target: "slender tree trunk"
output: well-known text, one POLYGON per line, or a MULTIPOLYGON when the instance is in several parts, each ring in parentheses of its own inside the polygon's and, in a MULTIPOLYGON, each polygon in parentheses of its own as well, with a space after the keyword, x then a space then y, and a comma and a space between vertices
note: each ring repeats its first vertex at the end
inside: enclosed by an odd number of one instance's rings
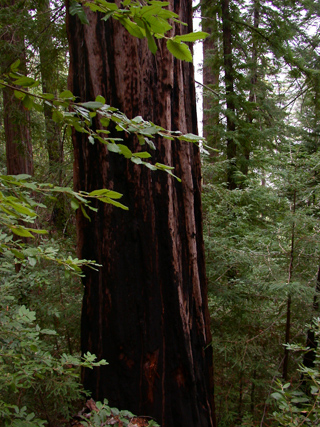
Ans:
MULTIPOLYGON (((217 36, 218 30, 217 13, 211 10, 213 5, 209 0, 203 0, 201 5, 202 19, 202 29, 210 34, 203 42, 203 82, 204 86, 203 93, 203 134, 207 141, 208 145, 214 148, 218 148, 219 136, 218 130, 219 118, 219 101, 218 97, 205 88, 218 89, 219 85, 219 52, 217 36)), ((209 152, 212 156, 216 156, 216 151, 209 152)))
MULTIPOLYGON (((174 166, 176 172, 182 179, 182 183, 163 173, 154 173, 108 151, 104 144, 89 144, 84 134, 73 133, 75 189, 89 191, 99 188, 112 188, 123 193, 123 203, 129 207, 129 211, 123 211, 110 205, 100 205, 97 213, 91 216, 91 222, 77 212, 78 252, 81 258, 94 259, 103 266, 98 271, 86 270, 82 318, 82 352, 89 351, 108 361, 109 366, 83 371, 84 387, 92 391, 94 399, 108 398, 111 404, 136 413, 152 416, 164 427, 183 426, 205 427, 214 425, 212 355, 205 270, 200 189, 201 178, 199 149, 194 145, 177 141, 157 140, 154 160, 174 166)), ((140 115, 166 128, 197 132, 193 66, 171 58, 161 40, 159 52, 155 57, 149 52, 145 41, 134 39, 115 21, 104 22, 98 14, 87 12, 90 25, 81 25, 77 17, 67 16, 67 28, 70 46, 70 64, 69 87, 81 101, 93 100, 99 94, 104 96, 109 104, 119 108, 130 117, 140 115)), ((174 1, 174 9, 191 28, 191 0, 174 1)), ((132 150, 139 151, 139 142, 128 137, 125 142, 132 150)), ((188 31, 188 28, 177 26, 176 31, 188 31)))
POLYGON ((254 417, 255 413, 255 389, 256 373, 256 369, 254 369, 253 374, 251 386, 250 401, 250 408, 252 416, 254 417))
MULTIPOLYGON (((258 71, 257 73, 258 65, 258 56, 256 38, 256 34, 254 31, 252 34, 252 49, 251 58, 252 64, 250 93, 248 99, 250 104, 256 102, 256 94, 258 79, 258 71)), ((252 148, 250 139, 246 139, 243 143, 242 151, 243 159, 240 163, 241 167, 241 172, 246 176, 248 175, 249 167, 250 156, 252 148)), ((260 15, 260 0, 253 0, 253 26, 257 31, 259 27, 260 15)), ((252 112, 248 112, 248 121, 252 126, 253 122, 253 116, 252 112)))
POLYGON ((234 73, 232 55, 232 32, 230 16, 230 10, 229 0, 220 0, 222 13, 223 45, 224 66, 225 74, 225 87, 226 95, 227 117, 227 158, 229 163, 228 165, 227 176, 228 188, 232 190, 238 187, 235 180, 236 164, 236 158, 237 152, 236 143, 234 139, 234 133, 236 128, 235 124, 234 79, 234 73))
MULTIPOLYGON (((294 263, 295 239, 295 218, 292 225, 291 240, 290 261, 289 266, 288 281, 288 285, 291 283, 292 279, 294 263)), ((285 342, 287 345, 290 341, 291 321, 291 294, 289 291, 287 302, 286 320, 285 335, 285 342)), ((285 348, 284 355, 283 367, 282 376, 286 382, 288 375, 289 353, 288 348, 285 348)), ((296 190, 294 190, 293 203, 293 214, 295 214, 296 208, 296 190)))
MULTIPOLYGON (((317 342, 315 338, 315 332, 311 329, 309 329, 307 333, 307 339, 306 346, 310 348, 310 349, 311 350, 304 354, 303 361, 303 365, 309 368, 313 368, 316 356, 316 352, 315 351, 317 347, 317 342)), ((314 316, 318 315, 319 307, 320 282, 320 265, 318 268, 316 285, 314 298, 313 301, 313 306, 314 316)))
MULTIPOLYGON (((39 32, 42 36, 39 45, 41 78, 43 92, 56 94, 59 80, 58 61, 58 54, 53 39, 51 31, 51 12, 49 0, 42 0, 38 5, 37 15, 39 32)), ((61 132, 61 126, 52 120, 52 109, 48 104, 44 103, 44 111, 46 138, 46 145, 49 162, 49 170, 54 176, 58 185, 62 185, 62 177, 64 151, 63 142, 63 138, 61 132)), ((51 220, 57 229, 64 230, 66 222, 65 196, 61 193, 56 199, 51 216, 51 220)))
MULTIPOLYGON (((59 78, 58 72, 57 55, 50 30, 51 23, 50 19, 51 13, 49 2, 48 0, 42 0, 38 5, 37 16, 38 14, 39 34, 46 34, 46 38, 39 43, 40 65, 42 85, 43 92, 51 93, 55 94, 57 90, 57 85, 59 78)), ((63 160, 63 149, 61 135, 61 129, 59 125, 52 120, 52 114, 51 107, 44 102, 45 127, 46 131, 46 143, 48 154, 50 170, 57 171, 63 160)))
POLYGON ((241 424, 242 423, 243 413, 243 372, 242 368, 240 368, 239 377, 239 395, 238 412, 237 423, 241 424))

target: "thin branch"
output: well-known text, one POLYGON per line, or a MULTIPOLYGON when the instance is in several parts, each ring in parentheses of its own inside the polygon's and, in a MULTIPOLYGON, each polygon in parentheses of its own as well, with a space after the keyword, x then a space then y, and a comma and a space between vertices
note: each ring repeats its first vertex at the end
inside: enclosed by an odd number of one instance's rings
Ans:
POLYGON ((195 80, 195 83, 200 85, 204 88, 213 93, 215 96, 220 97, 220 95, 215 91, 208 86, 200 82, 195 80))

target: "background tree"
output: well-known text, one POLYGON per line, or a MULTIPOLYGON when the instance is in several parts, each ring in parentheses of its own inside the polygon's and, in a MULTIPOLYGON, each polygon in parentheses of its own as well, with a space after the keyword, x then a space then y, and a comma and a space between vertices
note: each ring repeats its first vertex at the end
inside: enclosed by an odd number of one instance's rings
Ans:
MULTIPOLYGON (((231 53, 228 57, 233 67, 233 109, 228 109, 223 53, 221 48, 216 59, 220 65, 220 89, 215 91, 219 96, 219 126, 207 127, 210 136, 219 132, 219 154, 206 162, 204 169, 205 236, 209 282, 209 302, 214 340, 214 353, 221 354, 216 359, 216 402, 218 425, 237 425, 241 422, 256 425, 272 425, 268 412, 268 403, 262 404, 270 392, 268 388, 277 376, 284 375, 292 379, 296 360, 275 343, 299 339, 304 343, 306 330, 305 325, 312 316, 312 295, 316 280, 318 251, 316 217, 311 214, 307 185, 314 173, 312 156, 304 148, 313 131, 304 132, 298 124, 299 110, 304 111, 310 126, 315 109, 306 113, 303 107, 306 93, 312 94, 318 54, 310 48, 318 45, 318 38, 307 33, 306 29, 314 25, 317 14, 315 4, 253 2, 246 5, 233 1, 228 4, 228 23, 231 34, 231 53), (235 152, 233 167, 234 190, 228 192, 228 144, 232 137, 235 152), (228 126, 229 117, 233 119, 234 127, 230 135, 228 126), (303 8, 308 16, 304 21, 303 8)), ((216 34, 217 46, 223 45, 223 11, 221 5, 216 34)), ((211 116, 216 117, 217 105, 212 101, 211 116)), ((220 6, 216 1, 209 12, 220 6)), ((217 69, 213 67, 212 74, 216 75, 217 69)))
MULTIPOLYGON (((33 175, 33 167, 32 148, 29 123, 30 119, 29 113, 15 96, 12 91, 4 89, 3 92, 3 115, 6 143, 7 174, 17 174, 21 173, 33 175)), ((6 26, 2 27, 0 35, 1 43, 1 53, 3 60, 1 69, 2 73, 9 71, 9 66, 14 62, 19 59, 23 70, 26 71, 26 57, 24 40, 25 32, 25 25, 19 25, 24 21, 25 16, 17 23, 15 15, 21 9, 21 2, 10 0, 2 3, 0 13, 2 22, 6 22, 6 26)), ((25 15, 25 8, 22 8, 22 15, 25 15)))

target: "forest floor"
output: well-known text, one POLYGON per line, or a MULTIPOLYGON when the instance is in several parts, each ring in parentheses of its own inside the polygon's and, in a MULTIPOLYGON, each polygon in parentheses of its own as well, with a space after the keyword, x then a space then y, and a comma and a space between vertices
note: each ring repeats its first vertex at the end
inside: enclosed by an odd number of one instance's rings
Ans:
MULTIPOLYGON (((115 425, 118 427, 148 427, 150 419, 147 419, 142 417, 138 417, 134 416, 134 417, 125 416, 121 415, 121 420, 118 415, 109 415, 104 421, 101 425, 106 426, 111 426, 115 425), (126 422, 122 420, 125 418, 126 422)), ((91 426, 90 422, 91 416, 93 412, 99 412, 99 411, 93 399, 91 399, 86 402, 85 406, 73 419, 71 423, 72 427, 82 427, 87 426, 88 421, 90 426, 91 426), (81 424, 83 419, 85 424, 81 424)))

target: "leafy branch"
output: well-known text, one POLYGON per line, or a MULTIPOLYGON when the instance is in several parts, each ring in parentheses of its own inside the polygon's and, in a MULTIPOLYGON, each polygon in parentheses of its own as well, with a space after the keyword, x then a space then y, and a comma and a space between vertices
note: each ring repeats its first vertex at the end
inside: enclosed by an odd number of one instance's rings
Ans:
POLYGON ((185 42, 194 42, 205 38, 210 34, 203 32, 197 32, 169 37, 165 34, 172 30, 172 26, 169 22, 169 20, 179 24, 186 25, 178 19, 179 17, 176 13, 165 8, 170 4, 164 1, 151 0, 146 3, 140 3, 139 1, 125 0, 121 3, 123 7, 119 8, 116 3, 111 3, 104 0, 72 0, 69 10, 70 15, 77 15, 83 24, 90 24, 83 6, 88 8, 92 11, 99 12, 103 14, 102 20, 106 21, 111 17, 120 22, 123 26, 131 35, 140 39, 147 39, 149 49, 155 55, 158 49, 155 39, 161 39, 165 38, 168 50, 177 58, 188 62, 192 62, 192 54, 188 46, 185 42))

